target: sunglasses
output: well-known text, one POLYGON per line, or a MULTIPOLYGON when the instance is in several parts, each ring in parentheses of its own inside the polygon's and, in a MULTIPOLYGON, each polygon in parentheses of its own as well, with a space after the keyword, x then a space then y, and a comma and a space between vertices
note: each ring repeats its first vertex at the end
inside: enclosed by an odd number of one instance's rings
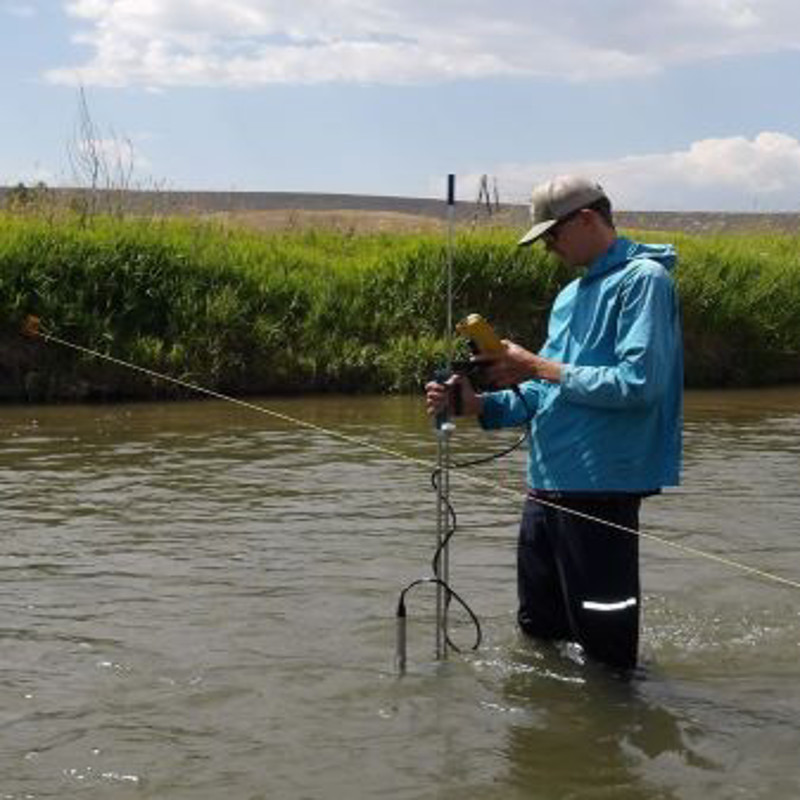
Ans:
POLYGON ((578 216, 583 210, 582 208, 568 214, 562 218, 542 235, 542 239, 548 242, 552 243, 558 238, 563 227, 569 222, 578 216))

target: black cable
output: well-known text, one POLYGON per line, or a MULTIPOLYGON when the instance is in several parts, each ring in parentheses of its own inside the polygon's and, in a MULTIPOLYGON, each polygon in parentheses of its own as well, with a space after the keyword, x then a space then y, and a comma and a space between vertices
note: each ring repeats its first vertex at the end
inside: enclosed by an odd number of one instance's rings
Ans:
POLYGON ((502 451, 464 462, 451 462, 447 465, 452 469, 459 469, 486 464, 504 457, 515 451, 525 442, 529 435, 529 429, 526 429, 524 433, 511 445, 502 451))
POLYGON ((520 437, 511 445, 502 451, 472 460, 464 462, 449 462, 448 466, 453 469, 460 469, 484 464, 505 457, 519 448, 530 436, 530 423, 533 419, 534 413, 521 391, 518 385, 515 384, 510 388, 523 404, 526 410, 526 418, 520 426, 524 426, 524 431, 520 437))
MULTIPOLYGON (((482 628, 478 617, 465 600, 451 588, 449 584, 440 577, 440 565, 442 554, 456 531, 458 524, 457 514, 450 500, 442 495, 440 482, 443 468, 438 466, 431 472, 431 485, 445 505, 448 521, 445 532, 435 551, 431 565, 433 577, 417 579, 408 584, 400 593, 396 614, 398 621, 402 623, 404 629, 407 613, 405 599, 407 593, 417 586, 427 583, 432 583, 444 589, 444 614, 446 617, 452 599, 455 599, 469 616, 475 628, 475 641, 470 649, 474 651, 479 648, 483 638, 482 628)), ((520 447, 530 435, 530 424, 534 414, 518 386, 514 385, 512 389, 526 409, 525 431, 512 445, 497 453, 464 462, 447 462, 447 468, 461 469, 487 463, 504 457, 520 447)), ((458 653, 464 652, 450 637, 449 632, 445 630, 445 644, 458 653)), ((405 657, 403 653, 403 667, 405 657)))
MULTIPOLYGON (((440 586, 444 589, 446 598, 445 603, 447 609, 451 599, 455 599, 462 607, 470 617, 476 630, 476 640, 470 649, 477 650, 482 642, 482 631, 478 617, 462 597, 456 592, 444 581, 437 577, 424 577, 416 580, 407 585, 402 591, 399 598, 396 616, 404 619, 407 615, 405 601, 405 596, 409 591, 417 586, 428 583, 440 586)), ((447 634, 446 639, 448 646, 458 653, 463 653, 462 649, 457 646, 447 634)))

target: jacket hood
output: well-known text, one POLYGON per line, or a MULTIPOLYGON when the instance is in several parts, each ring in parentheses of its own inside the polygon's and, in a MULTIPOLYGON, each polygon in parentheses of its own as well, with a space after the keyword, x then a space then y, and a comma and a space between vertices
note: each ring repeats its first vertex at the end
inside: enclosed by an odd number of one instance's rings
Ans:
POLYGON ((674 246, 670 244, 645 244, 632 241, 624 237, 618 237, 606 253, 596 259, 589 267, 584 279, 591 279, 602 275, 624 266, 632 261, 642 259, 654 261, 662 265, 666 270, 671 271, 677 263, 677 257, 674 246))

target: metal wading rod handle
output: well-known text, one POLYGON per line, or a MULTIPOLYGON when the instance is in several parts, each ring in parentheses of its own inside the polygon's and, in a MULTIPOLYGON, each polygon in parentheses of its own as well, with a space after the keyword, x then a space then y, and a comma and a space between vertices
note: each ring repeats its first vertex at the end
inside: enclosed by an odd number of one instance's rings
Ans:
MULTIPOLYGON (((462 407, 460 385, 458 384, 448 387, 446 386, 447 382, 453 373, 445 369, 438 369, 434 374, 433 380, 441 386, 446 388, 446 397, 445 406, 434 416, 435 427, 438 432, 447 423, 449 423, 451 414, 457 416, 462 413, 462 407)), ((441 464, 436 465, 441 467, 441 464)))

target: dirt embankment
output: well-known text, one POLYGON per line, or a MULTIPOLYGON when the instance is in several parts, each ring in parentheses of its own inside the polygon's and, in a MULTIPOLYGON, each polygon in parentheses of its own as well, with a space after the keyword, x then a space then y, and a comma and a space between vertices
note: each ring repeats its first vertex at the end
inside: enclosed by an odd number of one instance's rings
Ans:
MULTIPOLYGON (((147 191, 111 191, 92 194, 92 207, 98 210, 120 211, 138 214, 210 216, 264 230, 286 230, 325 227, 354 231, 419 232, 439 230, 447 219, 447 205, 442 199, 345 194, 285 192, 147 191)), ((800 213, 752 213, 652 211, 617 210, 616 215, 620 227, 705 234, 744 232, 775 232, 800 233, 800 213)), ((461 226, 493 226, 523 229, 529 220, 528 206, 507 204, 492 207, 462 201, 455 204, 455 220, 461 226)), ((87 200, 89 193, 83 189, 45 189, 44 201, 62 205, 79 205, 87 200)), ((11 187, 0 187, 0 208, 5 207, 14 197, 11 187)))

